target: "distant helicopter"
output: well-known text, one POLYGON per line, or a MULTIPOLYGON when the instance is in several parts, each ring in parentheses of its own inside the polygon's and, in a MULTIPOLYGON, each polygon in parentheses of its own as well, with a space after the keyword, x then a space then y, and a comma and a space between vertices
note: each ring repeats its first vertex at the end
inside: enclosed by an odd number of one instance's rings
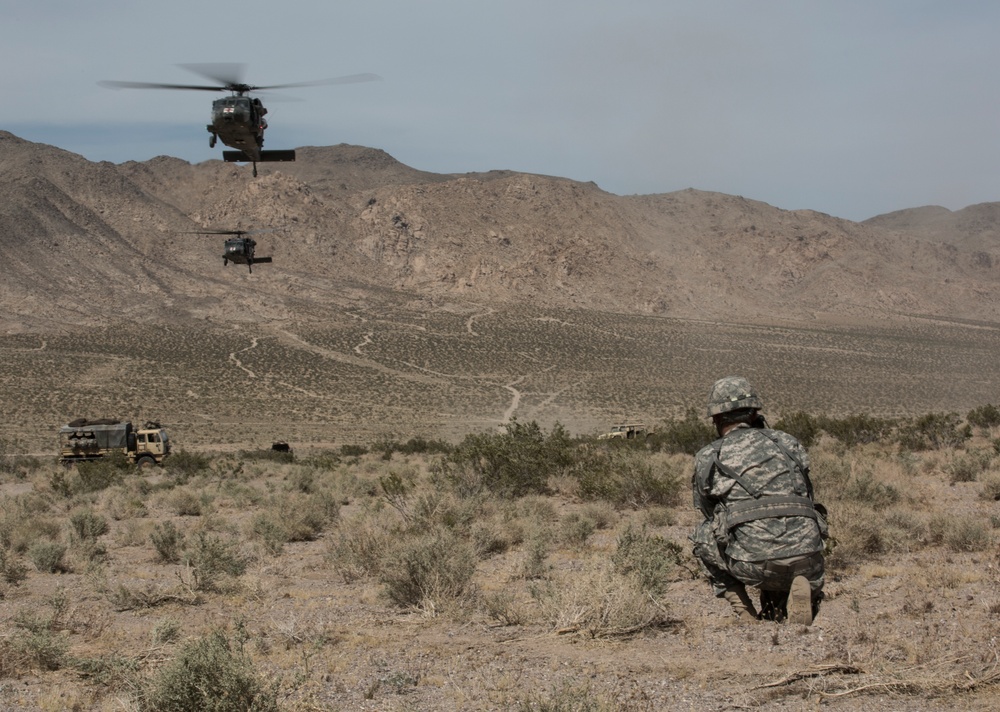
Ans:
POLYGON ((215 63, 211 64, 179 64, 182 68, 214 81, 217 85, 192 85, 103 80, 98 85, 111 88, 147 88, 215 91, 229 91, 233 94, 226 98, 213 101, 211 123, 206 126, 210 134, 209 146, 214 147, 219 138, 225 145, 238 150, 223 152, 223 159, 228 162, 253 162, 253 175, 257 176, 256 162, 295 161, 295 150, 263 150, 267 110, 258 98, 247 96, 249 92, 273 89, 368 82, 382 79, 378 75, 366 73, 315 81, 264 86, 255 86, 242 82, 247 65, 234 63, 215 63))
POLYGON ((195 231, 188 231, 184 234, 221 235, 229 235, 233 236, 225 240, 223 257, 224 267, 230 262, 238 264, 246 264, 250 273, 254 264, 267 263, 272 263, 272 257, 259 257, 255 255, 256 241, 247 235, 272 231, 270 230, 256 230, 252 231, 240 230, 207 229, 195 231))

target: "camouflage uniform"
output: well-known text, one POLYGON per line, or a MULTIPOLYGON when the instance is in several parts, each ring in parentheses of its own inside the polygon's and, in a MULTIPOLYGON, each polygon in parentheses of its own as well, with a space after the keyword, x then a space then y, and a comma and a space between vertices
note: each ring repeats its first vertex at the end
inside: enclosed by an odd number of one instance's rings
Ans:
MULTIPOLYGON (((815 610, 824 582, 823 544, 821 532, 825 531, 825 521, 813 507, 808 454, 796 439, 784 432, 740 423, 725 435, 697 452, 692 480, 694 506, 706 517, 691 536, 696 555, 712 583, 716 596, 722 597, 729 590, 752 585, 762 590, 762 604, 766 618, 771 604, 782 610, 775 617, 784 617, 784 601, 794 578, 801 575, 809 581, 815 610)), ((753 394, 735 405, 749 407, 755 412, 760 403, 753 394)), ((710 402, 709 415, 717 415, 710 402)), ((715 410, 725 412, 724 406, 715 410)))

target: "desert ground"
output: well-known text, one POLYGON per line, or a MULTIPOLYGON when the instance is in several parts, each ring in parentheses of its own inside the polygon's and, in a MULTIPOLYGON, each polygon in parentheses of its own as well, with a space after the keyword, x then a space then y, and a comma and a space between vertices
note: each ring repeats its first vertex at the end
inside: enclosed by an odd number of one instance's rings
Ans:
POLYGON ((695 189, 650 196, 615 196, 590 183, 505 171, 438 176, 408 167, 378 149, 346 145, 299 148, 296 162, 260 170, 213 161, 193 165, 165 155, 142 163, 100 163, 0 132, 0 711, 324 710, 993 710, 998 704, 1000 449, 998 302, 1000 204, 909 208, 861 222, 695 189), (732 373, 748 377, 760 391, 769 421, 808 440, 818 498, 830 510, 826 597, 814 626, 738 622, 701 576, 686 539, 698 517, 690 505, 691 452, 713 437, 702 414, 711 383, 732 373), (169 431, 174 451, 161 468, 138 469, 116 458, 64 467, 56 461, 58 428, 80 417, 158 421, 169 431), (222 263, 220 235, 193 234, 208 229, 261 229, 259 249, 274 261, 252 269, 222 263), (621 421, 644 423, 653 434, 624 444, 595 437, 621 421))
POLYGON ((128 710, 189 708, 174 665, 210 662, 231 694, 255 691, 259 709, 330 710, 995 709, 1000 678, 997 530, 1000 525, 1000 424, 980 421, 996 371, 996 331, 988 326, 915 318, 905 325, 744 325, 577 311, 438 310, 389 303, 330 316, 330 324, 142 326, 2 336, 4 398, 0 606, 0 710, 128 710), (833 419, 810 446, 818 496, 832 511, 827 598, 813 627, 738 623, 700 575, 686 538, 697 519, 688 494, 691 456, 642 443, 619 447, 590 438, 618 419, 645 420, 663 434, 700 422, 703 389, 738 362, 758 384, 773 422, 801 413, 833 419), (164 468, 69 467, 54 464, 55 431, 62 422, 85 414, 157 419, 171 432, 175 452, 164 468), (559 444, 526 466, 532 485, 519 492, 495 490, 474 462, 541 441, 559 444), (292 457, 270 453, 275 439, 291 443, 292 457), (858 413, 885 426, 876 438, 858 413))

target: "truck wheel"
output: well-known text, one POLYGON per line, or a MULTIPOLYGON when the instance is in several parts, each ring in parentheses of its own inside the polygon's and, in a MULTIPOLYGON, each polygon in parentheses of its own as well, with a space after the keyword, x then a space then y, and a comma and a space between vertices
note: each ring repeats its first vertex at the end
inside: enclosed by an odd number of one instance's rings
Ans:
POLYGON ((149 456, 141 456, 137 461, 137 465, 140 469, 144 469, 151 466, 155 465, 155 459, 149 456))

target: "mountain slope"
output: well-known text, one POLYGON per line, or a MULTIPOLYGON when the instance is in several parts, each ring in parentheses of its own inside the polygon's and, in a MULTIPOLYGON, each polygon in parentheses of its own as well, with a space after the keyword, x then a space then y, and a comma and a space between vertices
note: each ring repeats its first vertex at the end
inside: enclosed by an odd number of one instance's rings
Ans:
POLYGON ((824 315, 889 319, 900 312, 996 321, 998 299, 1000 204, 975 205, 955 213, 931 208, 903 211, 857 223, 810 211, 787 211, 741 197, 691 190, 659 195, 621 197, 566 179, 500 171, 482 174, 436 175, 407 167, 380 150, 347 145, 302 148, 297 163, 264 166, 257 180, 246 167, 214 161, 193 165, 168 157, 119 165, 89 162, 80 156, 0 132, 0 238, 5 274, 0 294, 7 329, 84 320, 113 320, 137 311, 153 319, 211 318, 256 320, 320 318, 326 309, 381 290, 404 290, 421 299, 505 304, 528 300, 532 305, 735 320, 811 319, 824 315), (199 228, 260 229, 258 254, 274 256, 274 264, 253 271, 221 266, 221 238, 190 234, 199 228))

